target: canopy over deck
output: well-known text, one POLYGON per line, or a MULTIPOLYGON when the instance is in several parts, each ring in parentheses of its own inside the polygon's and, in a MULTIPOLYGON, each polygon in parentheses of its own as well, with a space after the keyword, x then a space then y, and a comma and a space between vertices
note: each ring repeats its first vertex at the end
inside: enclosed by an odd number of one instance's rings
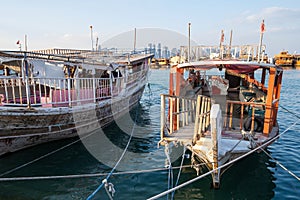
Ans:
POLYGON ((238 60, 202 60, 200 61, 190 62, 179 64, 178 63, 177 68, 181 68, 182 69, 187 68, 191 68, 201 70, 209 70, 215 68, 224 68, 232 71, 236 73, 242 73, 244 74, 252 72, 260 68, 276 68, 281 71, 282 69, 272 64, 266 63, 250 62, 238 60))

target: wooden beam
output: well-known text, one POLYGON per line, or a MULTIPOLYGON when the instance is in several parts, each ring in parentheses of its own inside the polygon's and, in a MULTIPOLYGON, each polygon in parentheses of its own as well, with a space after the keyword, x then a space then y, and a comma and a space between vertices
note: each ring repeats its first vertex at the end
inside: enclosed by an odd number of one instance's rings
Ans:
POLYGON ((276 91, 275 95, 275 99, 277 99, 279 100, 275 102, 273 106, 274 106, 274 112, 273 110, 274 117, 273 126, 276 125, 277 118, 277 114, 279 105, 280 94, 281 90, 282 79, 283 71, 281 71, 279 75, 277 77, 276 91))
POLYGON ((276 75, 276 68, 270 68, 269 71, 269 78, 267 94, 266 101, 266 107, 264 119, 264 125, 263 134, 268 135, 271 130, 273 126, 272 121, 273 121, 272 114, 272 107, 273 101, 274 87, 276 75))

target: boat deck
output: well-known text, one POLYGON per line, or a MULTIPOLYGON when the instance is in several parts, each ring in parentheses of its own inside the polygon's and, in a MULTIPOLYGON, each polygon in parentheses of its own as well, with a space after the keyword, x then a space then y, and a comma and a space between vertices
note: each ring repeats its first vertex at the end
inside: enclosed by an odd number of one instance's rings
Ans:
POLYGON ((164 139, 168 141, 175 141, 185 144, 183 145, 192 144, 192 139, 193 139, 195 123, 190 123, 189 125, 185 126, 174 132, 170 135, 165 135, 164 139))

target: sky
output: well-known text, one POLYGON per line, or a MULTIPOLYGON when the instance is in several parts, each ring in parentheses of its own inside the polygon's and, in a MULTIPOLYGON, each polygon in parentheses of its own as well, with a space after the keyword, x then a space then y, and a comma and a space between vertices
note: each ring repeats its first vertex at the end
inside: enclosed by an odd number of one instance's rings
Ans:
POLYGON ((187 45, 187 40, 182 39, 188 35, 188 23, 191 23, 191 39, 198 45, 218 45, 222 29, 225 34, 225 43, 229 44, 230 31, 233 30, 233 45, 259 44, 260 24, 264 18, 266 30, 262 41, 266 46, 266 52, 272 56, 283 50, 287 50, 291 53, 300 53, 300 0, 253 0, 249 1, 227 0, 216 0, 212 1, 192 0, 181 1, 171 0, 126 0, 121 1, 111 0, 51 0, 46 1, 38 0, 12 0, 1 2, 0 35, 0 50, 18 50, 19 46, 15 43, 19 40, 24 51, 25 35, 27 36, 27 44, 28 50, 58 48, 92 49, 91 31, 90 26, 92 26, 93 45, 99 37, 99 44, 103 47, 113 47, 109 45, 133 48, 134 29, 137 28, 137 47, 142 48, 146 44, 152 42, 168 46, 176 46, 187 45), (128 34, 133 36, 121 42, 116 38, 123 34, 128 34), (146 37, 145 30, 153 31, 148 33, 154 38, 146 37), (156 32, 152 30, 161 30, 156 32))

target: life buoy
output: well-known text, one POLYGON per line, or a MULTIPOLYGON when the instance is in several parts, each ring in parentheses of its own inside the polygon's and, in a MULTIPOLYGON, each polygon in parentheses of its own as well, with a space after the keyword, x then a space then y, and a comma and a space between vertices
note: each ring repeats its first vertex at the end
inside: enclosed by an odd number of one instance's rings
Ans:
MULTIPOLYGON (((262 132, 263 128, 264 122, 263 118, 255 116, 254 121, 254 131, 258 132, 262 132)), ((251 130, 252 118, 250 115, 249 117, 245 118, 244 123, 243 122, 244 129, 245 131, 249 131, 251 130)))

